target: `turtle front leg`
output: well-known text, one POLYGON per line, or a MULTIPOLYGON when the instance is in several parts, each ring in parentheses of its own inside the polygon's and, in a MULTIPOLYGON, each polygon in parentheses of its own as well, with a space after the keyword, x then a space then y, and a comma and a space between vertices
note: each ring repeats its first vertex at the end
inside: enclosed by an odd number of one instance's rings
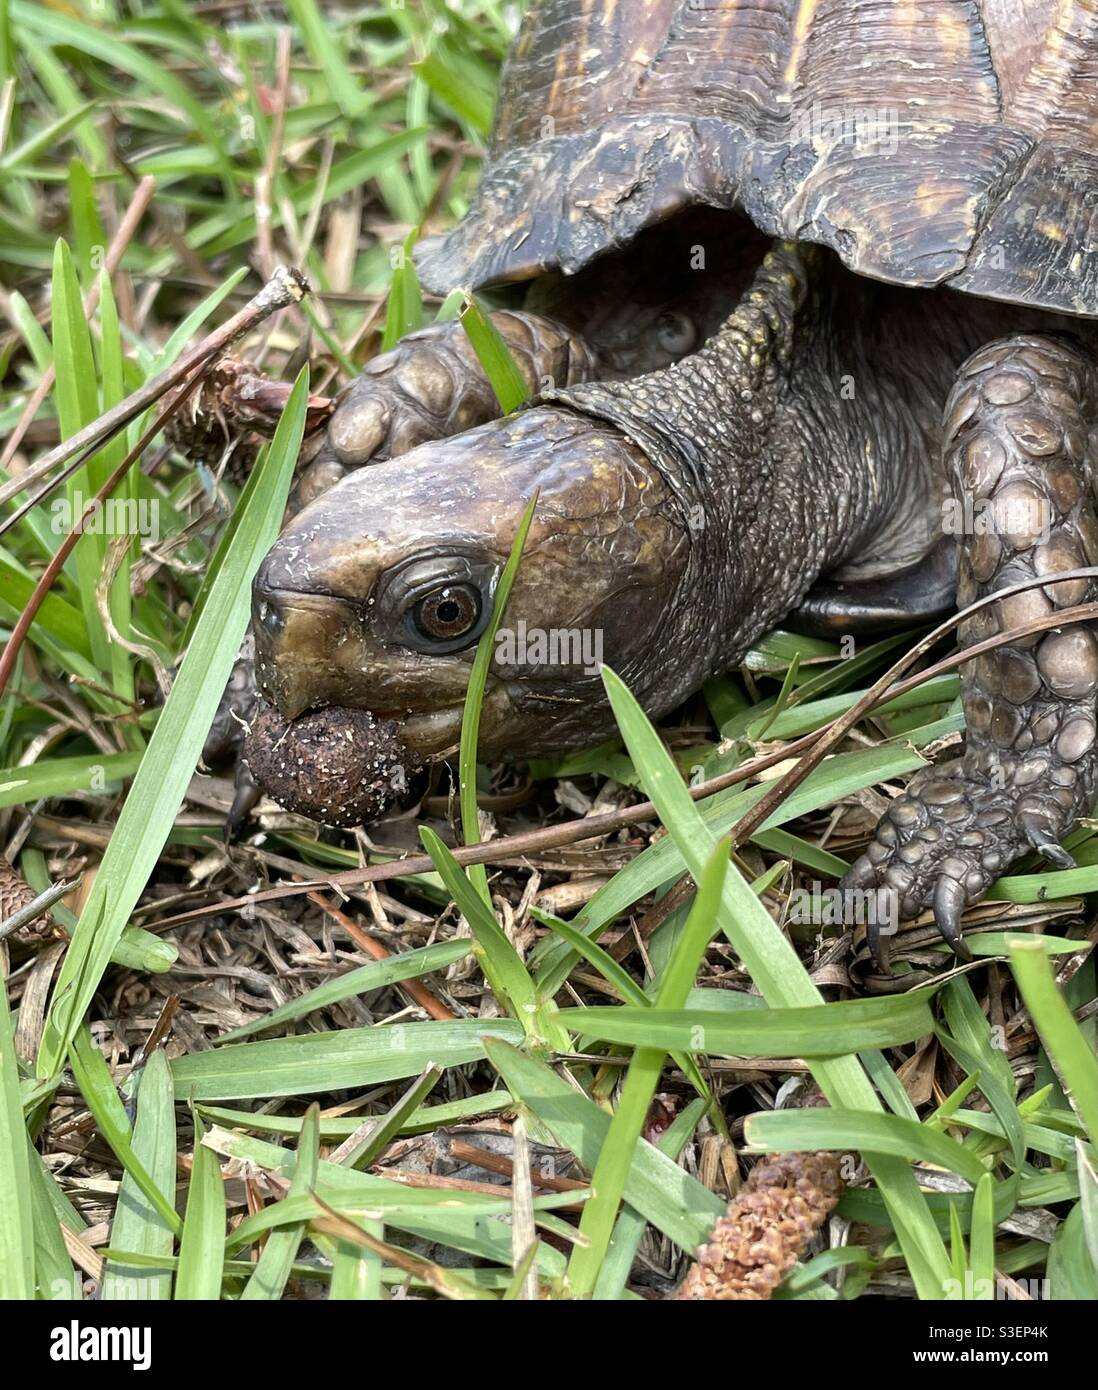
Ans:
MULTIPOLYGON (((454 320, 430 326, 406 336, 391 350, 371 360, 347 390, 331 419, 324 447, 298 480, 295 501, 303 506, 353 468, 399 456, 424 443, 454 435, 499 417, 499 404, 461 323, 454 320)), ((500 310, 490 316, 532 392, 579 383, 596 375, 596 356, 582 339, 552 319, 530 313, 500 310)))
MULTIPOLYGON (((960 926, 961 915, 1013 861, 1034 849, 1059 868, 1073 865, 1060 841, 1092 806, 1098 786, 1095 728, 1098 655, 1095 624, 1076 624, 1041 632, 977 658, 960 669, 968 738, 962 759, 918 774, 879 823, 874 840, 844 878, 844 888, 888 889, 903 919, 932 906, 938 927, 959 956, 968 957, 960 926)), ((958 607, 1025 580, 1096 564, 1098 560, 1098 520, 1086 462, 1089 434, 1095 423, 1095 362, 1069 340, 1042 336, 1015 336, 983 348, 965 362, 946 406, 943 449, 959 517, 965 518, 959 563, 958 607)), ((1098 583, 1080 579, 1042 585, 985 607, 960 625, 960 645, 970 645, 1035 617, 1096 598, 1098 583)), ((880 927, 870 929, 870 946, 881 960, 880 927)))

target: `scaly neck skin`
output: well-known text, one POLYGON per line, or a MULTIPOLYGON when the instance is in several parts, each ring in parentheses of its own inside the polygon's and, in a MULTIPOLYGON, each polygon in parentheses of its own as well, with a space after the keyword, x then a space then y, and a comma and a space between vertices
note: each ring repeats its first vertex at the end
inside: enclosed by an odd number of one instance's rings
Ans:
POLYGON ((769 252, 750 290, 722 331, 698 352, 663 371, 620 383, 589 383, 556 396, 562 403, 613 422, 645 451, 678 498, 693 538, 690 558, 670 621, 681 662, 674 679, 677 697, 715 671, 737 662, 753 642, 794 607, 823 572, 836 568, 902 512, 915 510, 911 489, 927 488, 919 469, 888 467, 888 459, 904 458, 904 434, 913 427, 905 413, 890 411, 860 380, 853 400, 841 394, 843 347, 833 345, 828 287, 811 291, 803 254, 783 245, 769 252))

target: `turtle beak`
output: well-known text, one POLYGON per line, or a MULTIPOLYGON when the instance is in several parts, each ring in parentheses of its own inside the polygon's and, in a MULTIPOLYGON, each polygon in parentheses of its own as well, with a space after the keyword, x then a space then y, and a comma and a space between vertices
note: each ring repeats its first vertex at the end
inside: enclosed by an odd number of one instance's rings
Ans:
POLYGON ((342 703, 340 693, 345 681, 343 662, 335 660, 337 656, 352 657, 347 649, 356 631, 362 631, 362 616, 354 602, 326 594, 306 593, 273 587, 268 581, 265 562, 253 586, 253 625, 256 641, 256 673, 259 687, 283 717, 291 721, 309 710, 342 703))

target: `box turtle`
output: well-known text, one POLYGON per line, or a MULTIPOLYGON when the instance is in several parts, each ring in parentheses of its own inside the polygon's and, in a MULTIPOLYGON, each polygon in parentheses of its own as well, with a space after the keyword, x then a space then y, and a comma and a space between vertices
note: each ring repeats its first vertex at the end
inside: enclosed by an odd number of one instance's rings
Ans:
MULTIPOLYGON (((261 685, 285 719, 330 706, 371 710, 418 756, 439 756, 455 747, 470 663, 524 505, 536 491, 538 508, 505 620, 512 631, 597 634, 600 652, 655 717, 670 710, 781 620, 851 636, 911 623, 1006 589, 962 624, 966 646, 1097 597, 1098 525, 1094 499, 1098 286, 1098 10, 1069 0, 541 0, 531 5, 506 64, 490 150, 474 205, 458 227, 421 247, 420 273, 428 288, 511 286, 496 319, 537 397, 504 419, 459 327, 436 324, 371 363, 336 409, 323 450, 298 489, 302 503, 255 579, 255 636, 261 685)), ((847 888, 892 894, 900 918, 932 908, 944 937, 962 953, 961 914, 1011 862, 1035 848, 1058 866, 1072 862, 1060 843, 1098 791, 1095 733, 1098 645, 1092 624, 1066 621, 990 649, 961 668, 967 741, 962 757, 918 773, 847 876, 847 888)), ((615 730, 598 671, 549 644, 540 658, 497 653, 480 731, 484 755, 509 758, 594 744, 615 730)))

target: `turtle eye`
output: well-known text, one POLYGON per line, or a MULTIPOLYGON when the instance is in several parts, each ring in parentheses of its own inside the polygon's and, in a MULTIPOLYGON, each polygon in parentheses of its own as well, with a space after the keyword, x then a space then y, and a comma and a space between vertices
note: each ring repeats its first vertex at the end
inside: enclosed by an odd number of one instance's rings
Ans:
POLYGON ((673 357, 683 356, 694 347, 696 339, 696 330, 693 321, 683 313, 669 310, 662 313, 656 323, 656 335, 659 346, 673 357))
POLYGON ((475 587, 467 584, 451 584, 433 591, 417 601, 409 611, 409 616, 418 635, 431 642, 452 643, 476 631, 482 611, 481 595, 475 587))

